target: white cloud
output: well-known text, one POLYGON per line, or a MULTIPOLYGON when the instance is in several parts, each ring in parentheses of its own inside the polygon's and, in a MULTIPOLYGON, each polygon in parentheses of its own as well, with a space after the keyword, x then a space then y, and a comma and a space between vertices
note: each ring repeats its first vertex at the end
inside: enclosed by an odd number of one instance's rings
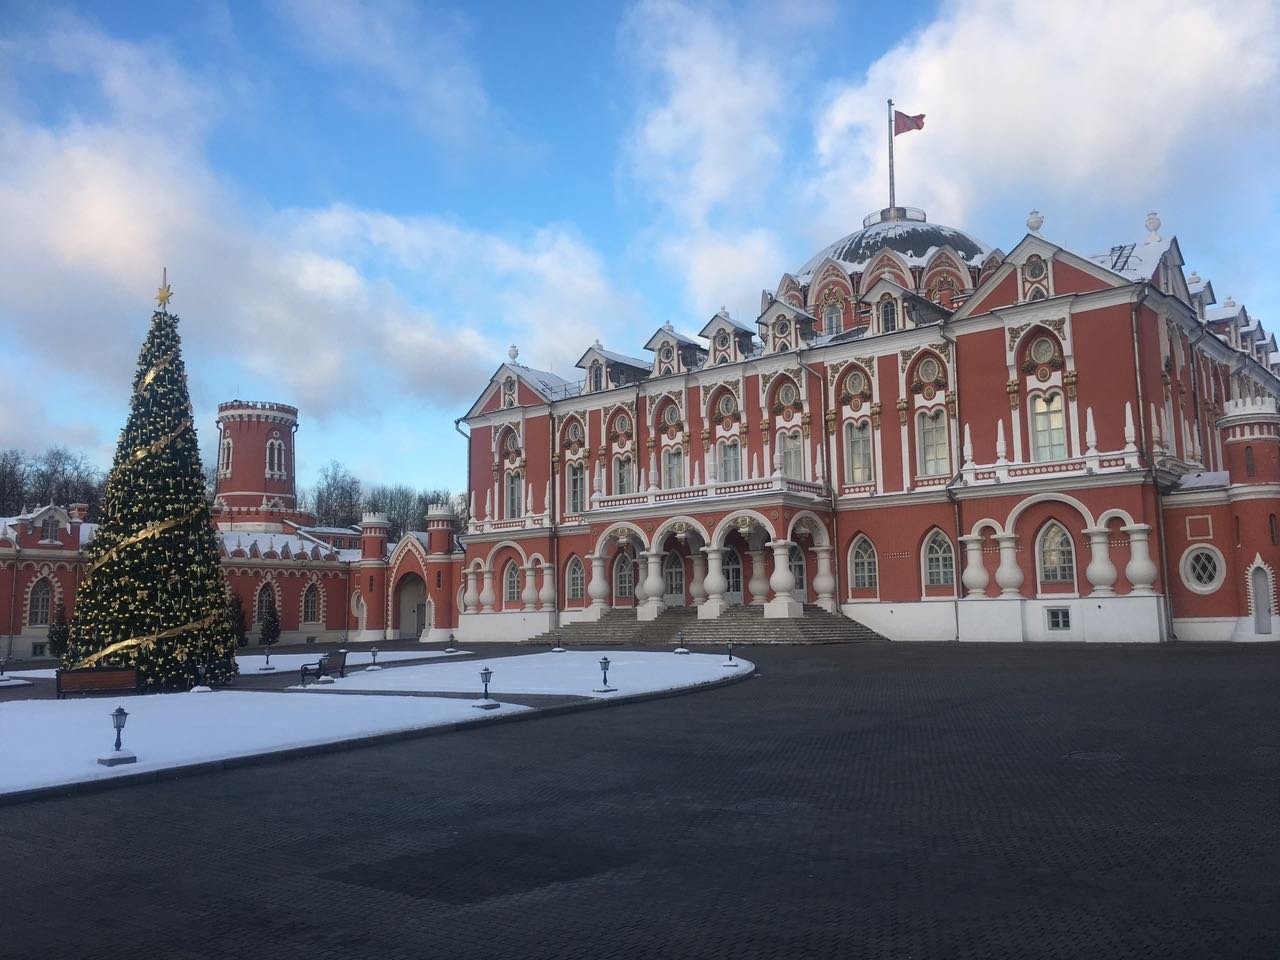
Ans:
POLYGON ((1280 105, 1274 93, 1277 69, 1277 7, 1266 0, 1184 2, 1087 0, 1068 4, 981 0, 970 3, 946 3, 935 21, 879 58, 858 83, 834 88, 815 121, 817 173, 809 185, 809 201, 819 218, 819 235, 836 235, 858 216, 886 203, 885 97, 890 94, 905 113, 927 113, 926 131, 897 138, 898 201, 926 207, 947 221, 963 223, 988 198, 1033 192, 1038 204, 1054 198, 1095 214, 1121 199, 1136 209, 1173 180, 1220 178, 1243 158, 1232 155, 1232 130, 1275 125, 1280 105))

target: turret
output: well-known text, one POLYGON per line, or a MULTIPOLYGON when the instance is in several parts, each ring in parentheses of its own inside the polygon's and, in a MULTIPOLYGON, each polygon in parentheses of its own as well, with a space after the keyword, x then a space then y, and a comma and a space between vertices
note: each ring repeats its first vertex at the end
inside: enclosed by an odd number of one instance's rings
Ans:
POLYGON ((1267 484, 1280 482, 1280 405, 1275 397, 1258 397, 1228 401, 1218 424, 1222 436, 1225 465, 1229 472, 1232 484, 1267 484))
POLYGON ((298 408, 280 403, 237 400, 219 404, 217 420, 219 439, 215 495, 221 520, 279 525, 285 518, 306 523, 311 520, 297 514, 294 437, 298 424, 298 408))
POLYGON ((449 503, 428 504, 426 518, 429 546, 429 552, 433 554, 449 554, 452 550, 453 536, 456 518, 453 508, 449 503))

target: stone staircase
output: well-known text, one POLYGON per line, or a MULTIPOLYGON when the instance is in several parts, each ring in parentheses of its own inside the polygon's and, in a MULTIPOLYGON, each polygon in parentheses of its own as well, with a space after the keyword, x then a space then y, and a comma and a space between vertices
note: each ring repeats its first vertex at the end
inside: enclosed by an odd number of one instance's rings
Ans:
MULTIPOLYGON (((731 641, 737 644, 781 643, 805 644, 869 642, 885 642, 886 638, 860 623, 839 614, 832 614, 813 604, 805 604, 803 619, 766 620, 760 606, 730 606, 716 619, 698 621, 696 607, 667 608, 653 621, 638 622, 634 608, 611 608, 600 620, 568 624, 561 628, 562 642, 569 646, 644 646, 675 647, 677 632, 683 631, 686 645, 723 644, 731 641)), ((554 632, 547 632, 524 641, 529 644, 550 645, 555 641, 554 632)))

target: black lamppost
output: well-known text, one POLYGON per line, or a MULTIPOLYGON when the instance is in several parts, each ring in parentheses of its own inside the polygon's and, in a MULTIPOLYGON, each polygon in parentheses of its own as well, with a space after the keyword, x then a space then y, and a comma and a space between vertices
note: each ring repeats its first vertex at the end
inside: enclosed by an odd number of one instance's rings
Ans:
POLYGON ((596 689, 594 692, 614 692, 616 688, 609 687, 607 675, 611 662, 607 656, 600 659, 599 664, 602 671, 603 682, 601 687, 596 689))
POLYGON ((382 670, 382 668, 377 665, 378 650, 375 645, 370 651, 372 659, 372 663, 365 668, 366 672, 382 670))
POLYGON ((474 707, 482 709, 495 709, 500 705, 489 698, 489 693, 488 688, 494 672, 486 666, 480 672, 480 676, 483 686, 483 698, 479 701, 473 704, 474 707))
POLYGON ((555 644, 550 652, 557 653, 561 653, 566 652, 565 648, 562 645, 562 635, 560 630, 555 630, 555 644))
POLYGON ((683 630, 677 631, 677 647, 674 651, 675 654, 682 655, 687 655, 691 652, 685 647, 683 630))
POLYGON ((205 680, 209 665, 201 663, 196 665, 196 669, 198 681, 196 685, 192 688, 192 692, 209 692, 209 689, 206 685, 205 680))
POLYGON ((130 751, 122 750, 121 734, 129 714, 122 707, 118 707, 110 715, 112 720, 115 736, 114 752, 98 759, 98 763, 107 766, 113 766, 121 764, 136 762, 136 756, 130 751))
POLYGON ((451 632, 449 635, 448 644, 444 651, 446 653, 456 653, 457 651, 455 647, 455 635, 451 632))
POLYGON ((733 654, 733 641, 729 640, 728 643, 728 660, 722 665, 727 668, 738 668, 738 663, 734 661, 733 654))

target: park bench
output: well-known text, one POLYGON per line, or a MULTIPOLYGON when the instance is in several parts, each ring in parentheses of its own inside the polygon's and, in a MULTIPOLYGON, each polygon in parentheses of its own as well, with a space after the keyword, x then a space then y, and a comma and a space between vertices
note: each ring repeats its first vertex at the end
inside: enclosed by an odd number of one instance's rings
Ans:
POLYGON ((331 675, 336 671, 340 677, 345 677, 345 669, 347 653, 344 649, 336 652, 323 655, 315 664, 304 664, 301 668, 301 684, 305 687, 307 677, 312 674, 318 679, 323 676, 331 675))
POLYGON ((129 692, 138 692, 138 670, 132 667, 89 667, 77 669, 58 669, 55 676, 56 682, 57 696, 60 700, 66 693, 129 692))

